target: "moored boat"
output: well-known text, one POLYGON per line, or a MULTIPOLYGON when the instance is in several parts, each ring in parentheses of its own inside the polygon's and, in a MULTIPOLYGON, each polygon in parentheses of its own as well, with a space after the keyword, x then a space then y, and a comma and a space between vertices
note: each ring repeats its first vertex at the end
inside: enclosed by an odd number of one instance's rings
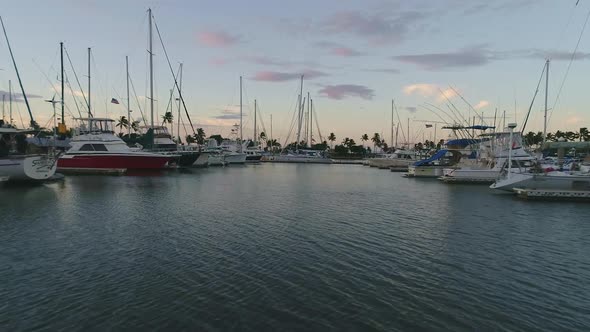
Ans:
POLYGON ((113 120, 105 118, 89 118, 87 119, 78 119, 82 121, 82 125, 78 130, 78 134, 73 137, 70 143, 71 148, 58 159, 57 167, 60 172, 81 173, 123 173, 129 170, 156 170, 165 168, 167 164, 173 157, 164 155, 134 150, 128 147, 125 142, 115 135, 113 129, 113 120))

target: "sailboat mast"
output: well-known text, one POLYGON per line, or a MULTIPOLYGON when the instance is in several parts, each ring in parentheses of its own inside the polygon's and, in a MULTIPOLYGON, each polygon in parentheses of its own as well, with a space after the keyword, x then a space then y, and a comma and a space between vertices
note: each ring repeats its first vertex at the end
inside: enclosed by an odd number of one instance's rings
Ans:
POLYGON ((10 125, 12 126, 13 121, 12 114, 12 91, 11 80, 9 80, 9 117, 10 125))
POLYGON ((177 128, 178 142, 181 143, 182 141, 180 133, 181 109, 181 100, 180 98, 182 86, 182 85, 183 63, 180 63, 179 83, 179 90, 178 107, 178 111, 177 128))
POLYGON ((313 146, 313 99, 310 99, 310 147, 313 146))
POLYGON ((257 101, 255 98, 254 103, 254 133, 253 140, 255 144, 257 140, 257 105, 257 101))
POLYGON ((62 125, 65 124, 65 117, 64 106, 65 102, 64 97, 64 75, 63 54, 63 42, 60 42, 60 48, 61 68, 61 121, 62 125))
POLYGON ((5 94, 3 94, 2 97, 2 119, 4 122, 5 118, 5 94))
POLYGON ((545 101, 544 120, 543 139, 542 143, 542 147, 544 147, 546 142, 547 132, 547 123, 548 103, 548 96, 549 76, 549 68, 550 62, 549 58, 546 62, 546 80, 545 97, 545 101))
POLYGON ((242 150, 243 132, 242 130, 243 120, 243 115, 242 96, 242 76, 240 76, 240 134, 239 151, 241 154, 242 150))
POLYGON ((273 127, 272 118, 272 114, 270 114, 270 134, 271 150, 271 154, 274 150, 273 137, 273 127))
POLYGON ((129 122, 127 127, 128 131, 128 137, 130 137, 131 124, 131 120, 130 113, 131 113, 130 106, 130 100, 129 81, 129 73, 128 56, 126 56, 126 73, 127 101, 127 116, 128 122, 129 122))
POLYGON ((410 147, 410 120, 408 117, 407 122, 407 140, 408 150, 410 147))
POLYGON ((308 137, 309 131, 309 127, 311 126, 309 114, 310 112, 310 94, 308 91, 307 100, 307 105, 306 124, 306 136, 305 141, 306 139, 306 144, 309 148, 311 146, 311 142, 309 142, 308 137))
POLYGON ((12 51, 3 22, 3 21, 0 15, 0 23, 2 27, 7 44, 15 70, 19 83, 23 97, 24 101, 25 101, 30 118, 31 124, 32 127, 35 123, 30 107, 28 100, 28 98, 25 92, 22 82, 12 51))
POLYGON ((154 110, 153 87, 153 51, 152 20, 152 13, 151 8, 148 9, 149 23, 149 66, 150 71, 149 75, 150 81, 150 108, 151 120, 151 124, 152 130, 154 127, 154 110))
POLYGON ((91 48, 89 47, 87 51, 88 53, 88 62, 87 66, 88 66, 87 70, 88 74, 88 114, 89 118, 92 117, 91 108, 91 63, 90 65, 91 59, 91 48))
POLYGON ((395 146, 397 149, 398 143, 398 136, 400 123, 398 122, 396 127, 395 136, 395 146))
POLYGON ((301 75, 300 92, 299 104, 298 111, 298 128, 296 144, 296 150, 298 150, 300 138, 301 126, 301 114, 303 106, 303 91, 302 93, 303 87, 303 83, 304 75, 301 75))
POLYGON ((391 117, 391 146, 394 147, 394 127, 394 99, 392 99, 391 117))

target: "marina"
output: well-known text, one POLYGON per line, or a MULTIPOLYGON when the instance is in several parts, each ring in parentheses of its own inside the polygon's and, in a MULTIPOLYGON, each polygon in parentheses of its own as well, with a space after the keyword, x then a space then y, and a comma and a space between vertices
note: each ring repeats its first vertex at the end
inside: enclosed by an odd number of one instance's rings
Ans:
POLYGON ((405 2, 370 0, 307 4, 255 1, 203 2, 56 1, 50 7, 23 0, 2 8, 0 49, 0 331, 590 331, 590 222, 590 138, 586 88, 590 66, 586 29, 590 16, 590 2, 575 0, 548 2, 496 0, 405 2))

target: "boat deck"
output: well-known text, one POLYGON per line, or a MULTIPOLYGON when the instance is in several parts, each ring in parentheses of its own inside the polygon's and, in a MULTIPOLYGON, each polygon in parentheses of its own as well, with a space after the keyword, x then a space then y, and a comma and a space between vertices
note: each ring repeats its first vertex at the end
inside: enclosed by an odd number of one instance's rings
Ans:
POLYGON ((586 190, 563 190, 541 189, 532 189, 514 188, 513 191, 519 198, 530 199, 560 200, 590 200, 590 191, 586 190))

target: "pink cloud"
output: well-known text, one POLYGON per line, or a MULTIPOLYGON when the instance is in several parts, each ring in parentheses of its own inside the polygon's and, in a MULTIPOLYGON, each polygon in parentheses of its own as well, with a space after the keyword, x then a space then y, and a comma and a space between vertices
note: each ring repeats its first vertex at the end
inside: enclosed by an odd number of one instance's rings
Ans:
POLYGON ((267 71, 261 71, 256 73, 252 79, 257 81, 278 82, 282 82, 292 80, 300 79, 302 73, 306 79, 312 79, 323 76, 327 76, 327 74, 319 71, 311 70, 300 72, 289 72, 267 71))
POLYGON ((358 97, 363 99, 370 100, 374 97, 374 90, 362 85, 344 84, 342 85, 328 85, 319 90, 319 94, 326 96, 327 98, 339 100, 343 99, 347 97, 358 97))
POLYGON ((347 57, 358 56, 363 54, 359 52, 347 47, 336 47, 331 50, 331 53, 334 55, 347 57))
POLYGON ((240 41, 240 37, 226 33, 221 31, 203 31, 198 33, 197 38, 200 43, 206 46, 211 47, 227 47, 232 45, 240 41))

